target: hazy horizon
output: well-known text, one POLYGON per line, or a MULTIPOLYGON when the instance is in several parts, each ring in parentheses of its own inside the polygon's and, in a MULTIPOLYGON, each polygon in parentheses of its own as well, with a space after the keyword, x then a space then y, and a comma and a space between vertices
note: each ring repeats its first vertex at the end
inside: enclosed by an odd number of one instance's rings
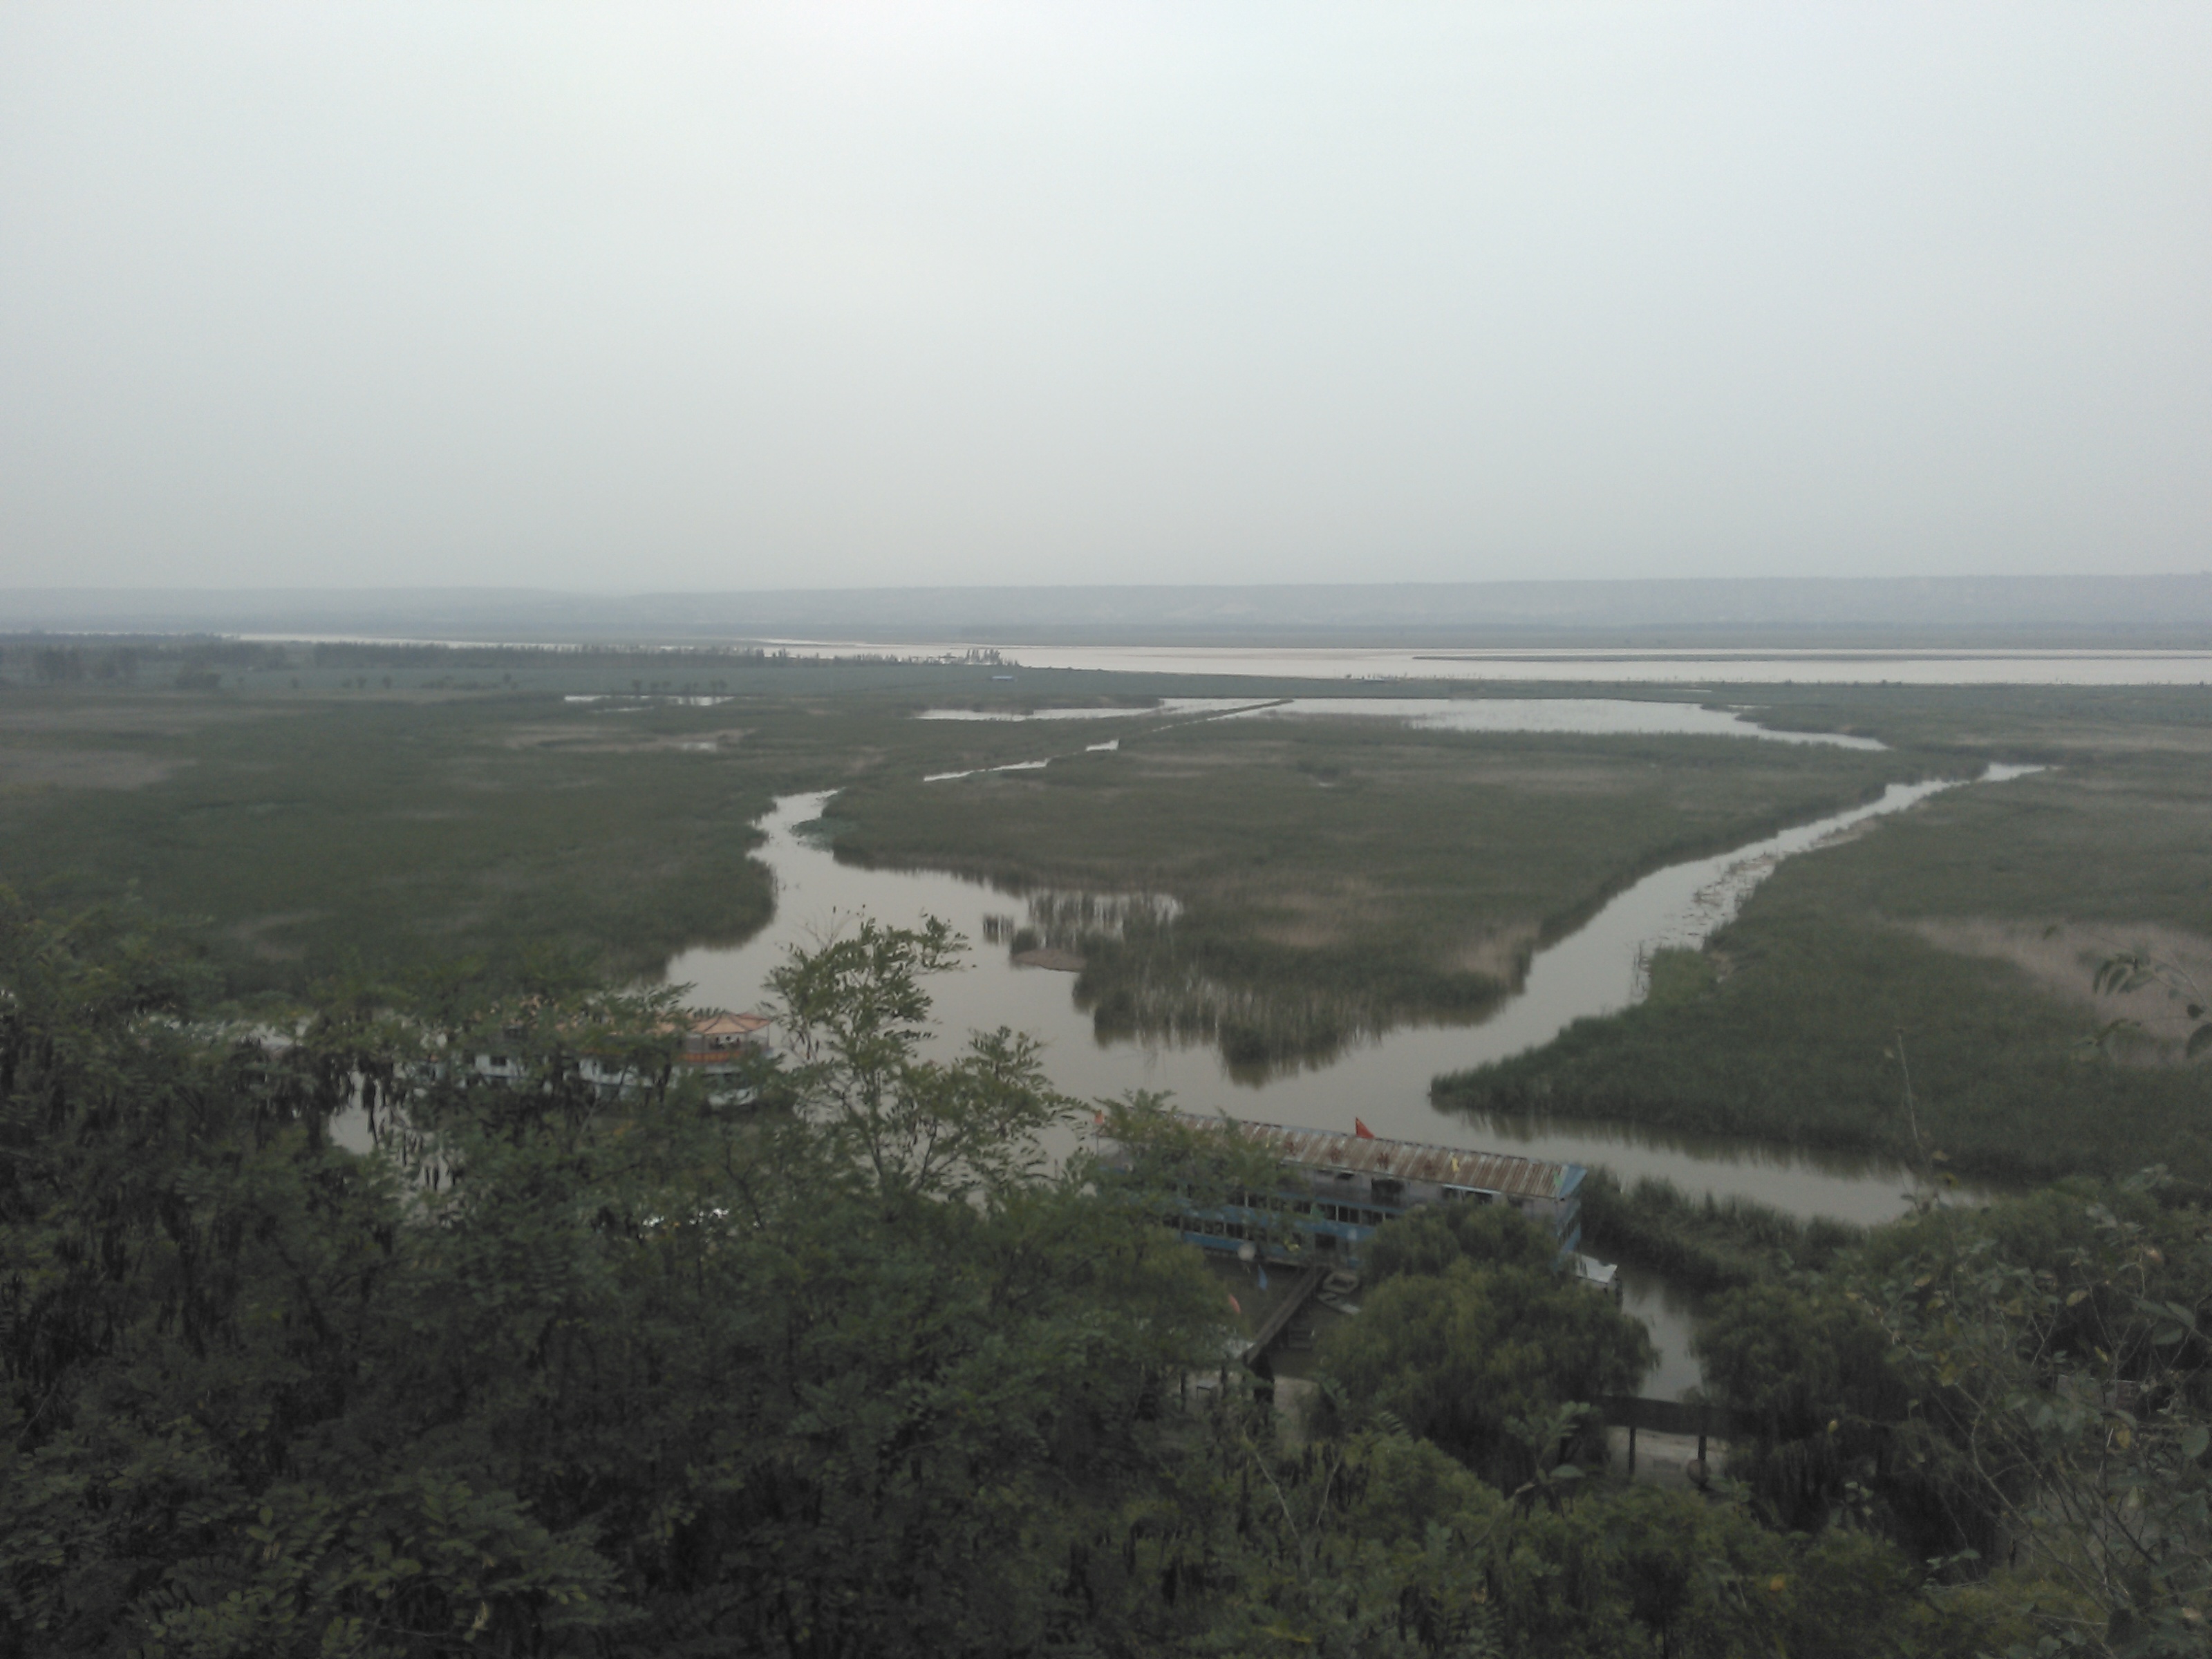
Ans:
POLYGON ((2212 13, 2201 7, 1756 6, 890 5, 832 8, 14 5, 0 23, 0 584, 19 588, 532 587, 626 592, 921 587, 2193 572, 2211 562, 2212 13))
POLYGON ((240 634, 288 637, 411 638, 476 641, 702 642, 795 639, 1037 646, 1050 643, 1370 646, 1647 644, 1922 649, 1958 647, 2212 650, 2212 574, 2112 577, 1648 579, 1620 580, 1231 585, 989 586, 592 592, 543 587, 0 588, 0 630, 240 634))

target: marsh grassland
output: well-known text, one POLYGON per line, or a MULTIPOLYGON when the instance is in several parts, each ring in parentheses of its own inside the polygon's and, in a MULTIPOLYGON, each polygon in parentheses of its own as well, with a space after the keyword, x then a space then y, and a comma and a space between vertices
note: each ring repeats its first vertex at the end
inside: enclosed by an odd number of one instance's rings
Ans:
POLYGON ((1531 951, 1583 921, 1609 896, 1658 865, 1717 851, 1853 804, 1926 769, 1920 757, 1736 738, 1595 737, 1426 732, 1376 720, 1194 720, 1132 730, 1112 753, 1079 753, 1047 769, 928 782, 886 775, 857 782, 838 799, 839 856, 872 864, 960 871, 1018 888, 1165 895, 1180 908, 1170 923, 1142 911, 1102 932, 1073 921, 1053 943, 1085 958, 1079 987, 1102 1030, 1219 1042, 1232 1060, 1255 1065, 1322 1052, 1349 1036, 1410 1019, 1472 1017, 1518 984, 1531 951))
MULTIPOLYGON (((724 665, 712 677, 727 700, 703 707, 634 696, 638 663, 508 652, 464 670, 446 656, 400 654, 392 674, 366 673, 356 653, 223 674, 221 685, 23 684, 20 649, 6 665, 17 683, 0 691, 0 880, 57 907, 125 901, 192 924, 231 991, 292 990, 337 974, 386 975, 469 957, 514 973, 527 960, 614 975, 650 973, 684 945, 742 939, 772 913, 769 873, 750 855, 756 821, 780 791, 832 787, 881 764, 961 764, 975 734, 906 718, 951 672, 858 665, 776 670, 724 665)), ((706 668, 665 681, 668 696, 708 690, 706 668)))
POLYGON ((1943 1155, 1952 1170, 2008 1179, 2125 1172, 2160 1162, 2192 1183, 2212 1182, 2212 1084, 2203 1068, 2178 1063, 2179 1006, 2154 993, 2118 1003, 2090 996, 2094 965, 2114 951, 2145 946, 2212 982, 2212 693, 1914 693, 1892 697, 1897 736, 2044 760, 2050 771, 2004 784, 1948 793, 1855 840, 1786 863, 1703 952, 1661 963, 1649 1001, 1616 1018, 1576 1025, 1545 1049, 1437 1082, 1439 1102, 1507 1112, 1625 1118, 1666 1128, 1943 1155), (2138 1024, 2100 1052, 2085 1040, 2118 1018, 2138 1024))
MULTIPOLYGON (((386 974, 459 957, 484 957, 502 971, 547 956, 605 973, 651 973, 677 949, 739 939, 760 926, 774 901, 750 827, 777 793, 840 787, 956 808, 976 798, 968 784, 921 786, 926 773, 1038 760, 1112 733, 1183 754, 1173 765, 1206 810, 1137 802, 1118 825, 1135 839, 1097 839, 1078 878, 1113 892, 1146 890, 1164 866, 1196 892, 1212 864, 1268 855, 1241 824, 1310 798, 1352 799, 1403 787, 1416 813, 1443 750, 1411 742, 1377 774, 1345 765, 1372 729, 1262 763, 1216 765, 1239 750, 1234 735, 1211 753, 1145 720, 1067 725, 916 721, 914 713, 943 704, 1011 708, 1184 696, 1294 694, 1310 684, 1026 671, 1011 685, 980 665, 768 661, 757 655, 161 641, 64 646, 45 639, 0 643, 0 879, 57 905, 125 900, 191 921, 233 991, 292 989, 337 973, 386 974), (44 678, 58 652, 72 672, 58 683, 44 678)), ((1431 1006, 1476 1005, 1548 913, 1579 901, 1583 877, 1546 884, 1490 930, 1483 891, 1521 883, 1523 872, 1430 835, 1410 856, 1463 921, 1457 966, 1401 971, 1388 945, 1403 900, 1370 925, 1356 866, 1389 841, 1378 821, 1351 835, 1337 821, 1307 826, 1306 853, 1335 837, 1337 868, 1284 845, 1270 913, 1231 918, 1255 994, 1277 1010, 1346 978, 1412 981, 1431 1006), (1348 971, 1328 945, 1356 940, 1348 971)), ((1484 785, 1492 815, 1508 819, 1524 772, 1550 769, 1532 798, 1613 790, 1589 765, 1501 750, 1484 785)), ((1003 825, 969 817, 977 847, 936 835, 932 861, 1021 884, 1042 866, 1003 825)), ((1694 813, 1662 836, 1701 832, 1694 813)), ((1088 773, 1081 761, 1032 777, 1088 773)))
POLYGON ((516 968, 526 957, 562 956, 616 971, 641 971, 687 938, 741 935, 767 919, 771 900, 765 872, 746 857, 745 824, 769 799, 753 777, 706 752, 679 749, 670 733, 637 726, 575 738, 539 716, 520 721, 477 708, 400 705, 238 710, 192 706, 180 703, 82 704, 66 712, 61 736, 40 742, 1 710, 5 775, 37 779, 103 763, 129 783, 17 787, 0 796, 0 853, 12 885, 65 906, 131 898, 173 919, 198 921, 210 954, 234 991, 287 988, 345 972, 387 973, 447 957, 484 957, 516 968))
POLYGON ((2141 945, 2212 981, 2212 693, 2197 689, 1731 688, 1771 726, 1877 735, 1887 753, 1732 738, 1489 734, 1415 730, 1372 720, 975 723, 915 720, 919 709, 1311 692, 1310 684, 1025 672, 1011 685, 973 664, 799 664, 514 652, 273 651, 100 683, 33 684, 21 647, 1 653, 0 880, 56 907, 120 900, 190 921, 230 992, 291 992, 339 975, 384 975, 470 957, 510 975, 544 965, 650 975, 676 950, 750 934, 775 903, 752 826, 776 793, 830 788, 841 859, 973 874, 1039 901, 1047 939, 1084 959, 1078 991, 1102 1029, 1211 1042, 1247 1069, 1324 1057, 1345 1040, 1407 1020, 1476 1018, 1516 982, 1529 955, 1646 871, 1829 813, 1906 777, 1972 774, 1992 758, 2045 763, 2040 775, 1945 793, 1841 845, 1787 861, 1705 951, 1662 956, 1648 1003, 1504 1064, 1438 1079, 1438 1103, 1525 1115, 1596 1118, 1945 1158, 1958 1172, 2021 1178, 2167 1164, 2193 1182, 2212 1181, 2207 1072, 2173 1062, 2171 1006, 2093 1003, 2088 979, 2103 954, 2141 945), (923 783, 926 775, 1053 757, 1049 769, 923 783), (1169 900, 1083 912, 1052 908, 1067 892, 1169 900), (2081 1040, 2116 1015, 2143 1025, 2098 1055, 2081 1040))

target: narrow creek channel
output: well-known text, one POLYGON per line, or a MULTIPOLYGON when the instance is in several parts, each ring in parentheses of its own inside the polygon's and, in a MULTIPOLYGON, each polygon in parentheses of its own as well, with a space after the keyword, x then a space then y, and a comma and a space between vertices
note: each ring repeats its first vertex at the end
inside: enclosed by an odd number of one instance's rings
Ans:
MULTIPOLYGON (((696 1002, 743 1010, 762 1003, 767 975, 794 945, 812 945, 866 915, 895 926, 941 916, 975 945, 963 967, 933 983, 940 1048, 956 1047, 969 1030, 1008 1026, 1038 1037, 1054 1083, 1079 1098, 1114 1097, 1134 1088, 1171 1091, 1183 1108, 1322 1128, 1348 1129, 1356 1113, 1380 1135, 1480 1146, 1610 1169, 1625 1181, 1662 1176, 1693 1194, 1739 1195, 1794 1212, 1871 1224, 1900 1213, 1910 1177, 1893 1161, 1806 1150, 1755 1139, 1660 1136, 1632 1124, 1554 1121, 1534 1124, 1442 1113, 1428 1099, 1431 1078, 1542 1045, 1575 1019, 1619 1012, 1641 995, 1640 965, 1653 948, 1697 945, 1729 918, 1775 865, 1954 787, 1986 787, 2038 769, 1991 766, 1973 785, 1948 780, 1889 787, 1881 798, 1720 854, 1662 868, 1619 894, 1579 929, 1535 953, 1522 988, 1476 1024, 1401 1026, 1316 1065, 1250 1082, 1233 1076, 1214 1048, 1123 1037, 1103 1041, 1073 1000, 1070 974, 1014 963, 1004 949, 981 941, 1022 910, 1024 899, 976 881, 940 872, 878 870, 843 864, 805 828, 820 817, 830 793, 783 796, 763 823, 767 839, 758 853, 776 874, 778 907, 770 925, 741 946, 687 951, 669 963, 667 980, 691 985, 696 1002)), ((1668 1396, 1698 1380, 1687 1351, 1690 1301, 1650 1274, 1629 1273, 1627 1305, 1651 1325, 1663 1357, 1645 1390, 1668 1396)))

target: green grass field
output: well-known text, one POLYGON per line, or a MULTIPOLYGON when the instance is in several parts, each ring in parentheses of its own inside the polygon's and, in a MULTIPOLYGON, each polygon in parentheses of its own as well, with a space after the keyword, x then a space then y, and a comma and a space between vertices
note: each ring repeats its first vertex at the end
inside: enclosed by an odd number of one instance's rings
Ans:
POLYGON ((204 937, 236 991, 288 987, 353 969, 385 973, 435 958, 483 956, 504 967, 548 947, 613 971, 639 971, 690 939, 741 936, 765 921, 771 900, 765 871, 746 855, 768 795, 754 775, 671 733, 625 729, 619 742, 477 708, 369 704, 258 713, 137 706, 74 709, 62 740, 26 744, 20 725, 9 729, 5 763, 22 783, 0 796, 0 862, 20 890, 71 906, 131 896, 173 917, 204 920, 204 937), (103 763, 124 787, 69 784, 103 763))
POLYGON ((1012 883, 1173 893, 1186 912, 1167 935, 1091 940, 1092 991, 1106 1023, 1220 1035, 1251 1060, 1310 1053, 1408 1013, 1471 1013, 1512 981, 1528 951, 1647 867, 1841 805, 1916 767, 1902 759, 1734 740, 1481 738, 1338 722, 1185 726, 915 721, 928 705, 1026 706, 1176 695, 1292 693, 1310 685, 1024 671, 1009 684, 988 664, 797 663, 677 654, 216 646, 155 647, 105 681, 95 653, 72 683, 29 685, 32 646, 0 654, 15 684, 0 693, 0 875, 68 905, 132 896, 166 915, 194 918, 234 990, 288 989, 349 969, 380 974, 447 957, 483 956, 502 969, 550 949, 609 972, 649 972, 678 948, 741 937, 765 919, 772 897, 748 827, 777 792, 842 787, 843 855, 986 873, 1012 883), (1114 732, 1124 752, 1063 761, 1047 772, 923 785, 925 774, 1062 755, 1114 732), (641 699, 653 692, 726 698, 704 708, 641 699))
MULTIPOLYGON (((1097 674, 1027 673, 1008 684, 988 664, 812 663, 700 653, 247 645, 232 641, 59 644, 36 638, 0 643, 0 881, 60 907, 127 900, 193 923, 234 991, 295 990, 335 973, 395 973, 430 962, 482 956, 501 972, 545 951, 604 973, 650 973, 678 949, 744 937, 767 919, 773 897, 751 826, 775 793, 1033 758, 1066 747, 1067 727, 913 720, 915 710, 943 703, 1028 704, 1096 701, 1108 690, 1097 674), (726 699, 704 707, 666 701, 682 695, 726 699), (45 678, 58 658, 74 677, 45 678)), ((1111 685, 1124 698, 1230 690, 1215 682, 1151 677, 1111 685)))

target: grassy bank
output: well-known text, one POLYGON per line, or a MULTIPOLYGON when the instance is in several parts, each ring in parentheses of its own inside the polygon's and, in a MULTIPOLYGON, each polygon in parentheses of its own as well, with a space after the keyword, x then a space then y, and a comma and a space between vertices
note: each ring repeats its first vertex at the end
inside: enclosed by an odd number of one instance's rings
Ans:
POLYGON ((2142 942, 2183 961, 2198 960, 2212 936, 2212 764, 2207 727, 2165 719, 2089 743, 2078 732, 2040 735, 2061 763, 2045 775, 1948 793, 1848 843, 1790 860, 1699 957, 1668 964, 1667 994, 1613 1018, 1577 1024, 1546 1049, 1437 1083, 1440 1101, 1511 1112, 1627 1118, 1666 1127, 1914 1154, 1913 1127, 1960 1171, 2029 1180, 2081 1172, 2122 1174, 2161 1161, 2193 1182, 2212 1182, 2212 1072, 2181 1065, 2158 1036, 2173 1012, 2155 997, 2124 1006, 2092 1002, 2089 979, 2102 954, 2142 942), (2101 1057, 2084 1052, 2083 1036, 2116 1013, 2142 1017, 2152 1037, 2101 1057))
POLYGON ((1916 757, 1715 738, 1605 738, 1418 731, 1376 720, 1316 720, 1140 725, 1121 733, 1118 750, 1065 758, 1047 769, 927 784, 887 773, 856 782, 839 797, 839 856, 872 864, 952 870, 1044 893, 1073 889, 1166 896, 1176 913, 1136 907, 1103 928, 1079 916, 1058 927, 1044 905, 1033 936, 1086 958, 1079 988, 1103 1029, 1218 1041, 1232 1060, 1252 1065, 1323 1052, 1350 1036, 1413 1017, 1471 1018, 1519 982, 1533 948, 1576 925, 1619 889, 1659 865, 1733 846, 1856 802, 1922 769, 1916 757))

